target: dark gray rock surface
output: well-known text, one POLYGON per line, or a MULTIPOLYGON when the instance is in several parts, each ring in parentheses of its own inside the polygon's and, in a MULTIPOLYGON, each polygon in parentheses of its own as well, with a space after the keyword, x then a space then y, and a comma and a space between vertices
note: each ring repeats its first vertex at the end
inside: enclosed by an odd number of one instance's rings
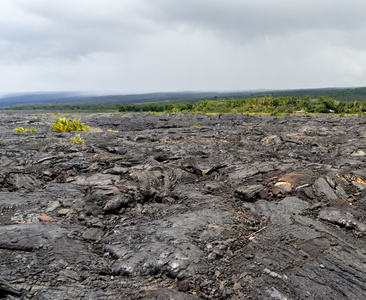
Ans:
POLYGON ((1 112, 0 124, 0 299, 291 299, 366 299, 366 117, 313 116, 273 117, 244 115, 134 114, 83 114, 73 115, 92 127, 92 132, 80 133, 85 144, 72 145, 71 139, 76 133, 51 133, 50 126, 57 116, 47 113, 1 112), (13 129, 20 126, 37 128, 37 133, 17 133, 13 129))

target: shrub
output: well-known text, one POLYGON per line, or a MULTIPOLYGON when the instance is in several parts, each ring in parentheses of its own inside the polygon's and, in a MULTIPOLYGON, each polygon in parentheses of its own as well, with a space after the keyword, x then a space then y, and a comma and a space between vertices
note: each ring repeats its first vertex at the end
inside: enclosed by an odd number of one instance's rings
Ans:
POLYGON ((83 144, 85 143, 83 139, 81 138, 80 134, 76 134, 73 138, 70 138, 70 139, 74 145, 77 144, 83 144))
POLYGON ((50 131, 61 132, 81 131, 89 131, 91 127, 85 125, 84 123, 81 123, 80 119, 76 120, 76 119, 71 120, 67 120, 65 116, 64 118, 59 118, 58 120, 54 121, 53 120, 54 125, 51 125, 52 130, 50 131))
POLYGON ((22 132, 29 133, 34 133, 38 131, 32 126, 31 129, 27 129, 22 127, 18 127, 14 129, 16 131, 20 133, 24 133, 22 132))

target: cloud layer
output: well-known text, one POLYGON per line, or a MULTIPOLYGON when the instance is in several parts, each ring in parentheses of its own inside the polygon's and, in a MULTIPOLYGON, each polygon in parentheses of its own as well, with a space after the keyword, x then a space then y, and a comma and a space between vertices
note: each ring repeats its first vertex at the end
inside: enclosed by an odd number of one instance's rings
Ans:
POLYGON ((297 0, 255 0, 184 0, 180 1, 162 0, 103 0, 81 0, 77 1, 61 0, 2 0, 0 4, 0 64, 1 68, 0 93, 35 91, 76 90, 108 92, 136 92, 198 90, 232 90, 298 88, 337 86, 364 86, 366 77, 366 42, 364 38, 366 31, 366 23, 363 14, 366 8, 366 2, 351 0, 346 2, 338 0, 297 0))

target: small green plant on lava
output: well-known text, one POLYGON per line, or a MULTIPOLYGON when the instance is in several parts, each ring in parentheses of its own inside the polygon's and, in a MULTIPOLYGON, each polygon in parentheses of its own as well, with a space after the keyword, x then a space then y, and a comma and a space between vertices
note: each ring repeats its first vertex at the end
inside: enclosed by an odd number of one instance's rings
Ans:
POLYGON ((84 140, 81 138, 80 134, 77 134, 73 137, 69 139, 71 140, 73 145, 81 144, 85 144, 84 140))
POLYGON ((57 119, 59 120, 53 121, 54 124, 50 126, 52 127, 51 131, 58 132, 66 132, 77 131, 81 131, 85 132, 86 131, 90 131, 90 127, 85 125, 84 123, 81 123, 80 119, 76 120, 77 119, 70 120, 66 119, 66 117, 62 118, 57 119))
POLYGON ((32 125, 31 129, 24 128, 22 127, 18 127, 13 130, 16 131, 20 133, 36 133, 37 131, 32 125))

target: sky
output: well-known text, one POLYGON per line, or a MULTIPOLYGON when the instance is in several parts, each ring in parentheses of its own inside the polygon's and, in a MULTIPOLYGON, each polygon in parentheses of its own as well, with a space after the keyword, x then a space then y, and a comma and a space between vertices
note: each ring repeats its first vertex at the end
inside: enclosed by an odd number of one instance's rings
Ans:
POLYGON ((289 89, 366 86, 366 0, 178 0, 1 0, 0 5, 0 94, 13 93, 61 91, 75 91, 109 93, 134 93, 192 91, 242 91, 262 89, 289 89))

